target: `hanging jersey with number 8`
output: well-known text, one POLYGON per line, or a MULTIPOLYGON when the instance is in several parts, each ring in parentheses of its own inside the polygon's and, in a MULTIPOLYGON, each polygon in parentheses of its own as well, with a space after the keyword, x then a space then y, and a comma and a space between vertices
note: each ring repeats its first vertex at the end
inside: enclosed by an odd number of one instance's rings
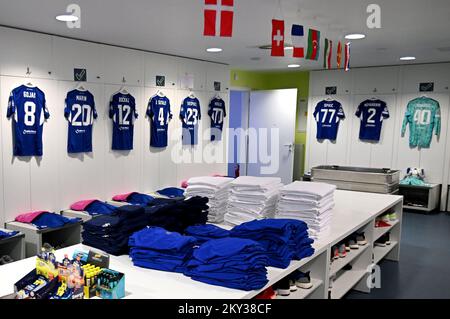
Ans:
POLYGON ((120 92, 112 96, 110 103, 109 117, 113 120, 113 127, 112 150, 120 150, 127 151, 133 149, 134 139, 134 122, 138 117, 136 110, 135 98, 129 94, 124 94, 120 92))
POLYGON ((420 97, 409 102, 407 108, 402 127, 402 137, 405 134, 408 123, 410 127, 410 136, 409 141, 410 147, 429 148, 432 140, 433 132, 438 136, 440 135, 441 124, 440 105, 436 100, 425 97, 420 97))
POLYGON ((11 92, 8 105, 7 116, 9 118, 13 117, 14 147, 13 152, 14 156, 43 156, 42 136, 45 119, 48 119, 50 115, 46 107, 46 103, 45 94, 39 88, 22 85, 11 92))
POLYGON ((323 140, 328 139, 332 141, 336 140, 339 126, 340 120, 345 118, 345 114, 343 110, 342 106, 339 102, 334 100, 330 101, 325 100, 318 103, 316 107, 313 115, 317 123, 317 140, 323 140))
POLYGON ((155 95, 150 101, 147 110, 147 115, 151 120, 151 131, 150 146, 157 148, 163 148, 168 146, 168 134, 169 122, 172 117, 170 105, 170 101, 167 97, 163 96, 155 95))
POLYGON ((66 105, 64 114, 69 123, 68 128, 68 153, 87 153, 92 152, 92 132, 93 122, 97 117, 94 98, 92 94, 88 91, 74 90, 68 93, 66 99, 66 105))

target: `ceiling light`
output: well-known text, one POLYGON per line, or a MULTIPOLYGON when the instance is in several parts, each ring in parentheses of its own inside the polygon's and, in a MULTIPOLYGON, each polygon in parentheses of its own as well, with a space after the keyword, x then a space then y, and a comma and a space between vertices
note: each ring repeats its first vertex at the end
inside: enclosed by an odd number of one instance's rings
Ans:
POLYGON ((59 15, 55 18, 59 21, 64 22, 74 22, 79 20, 79 17, 78 17, 74 15, 67 14, 63 15, 59 15))
POLYGON ((357 34, 349 34, 345 36, 345 39, 351 40, 355 40, 364 39, 366 36, 363 34, 359 34, 355 33, 357 34))
POLYGON ((212 53, 216 53, 224 51, 220 48, 207 48, 206 51, 212 53))
POLYGON ((289 63, 288 68, 298 68, 301 66, 298 64, 290 64, 289 63))
POLYGON ((416 57, 410 56, 403 56, 405 57, 401 57, 400 60, 405 61, 411 61, 416 60, 416 57))
POLYGON ((295 48, 292 46, 287 46, 283 49, 286 50, 292 50, 295 48))

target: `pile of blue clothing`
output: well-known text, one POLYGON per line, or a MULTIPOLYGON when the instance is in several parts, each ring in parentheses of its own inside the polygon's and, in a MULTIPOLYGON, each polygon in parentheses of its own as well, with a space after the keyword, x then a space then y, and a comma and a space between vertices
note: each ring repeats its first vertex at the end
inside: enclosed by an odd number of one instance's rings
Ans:
POLYGON ((134 265, 140 267, 165 271, 183 273, 185 270, 185 263, 191 256, 196 241, 195 237, 185 236, 175 232, 171 232, 159 227, 148 227, 134 234, 129 238, 130 256, 134 265))
POLYGON ((0 240, 12 237, 18 234, 20 232, 16 231, 9 231, 7 232, 0 230, 0 240))
POLYGON ((185 231, 185 235, 195 237, 199 244, 203 243, 210 240, 217 239, 225 238, 230 236, 230 231, 224 229, 214 225, 210 224, 200 225, 189 226, 185 231))
POLYGON ((312 245, 314 241, 308 236, 308 227, 304 221, 287 219, 267 219, 263 220, 257 220, 245 223, 235 227, 231 231, 231 236, 234 237, 250 239, 260 243, 264 248, 269 259, 269 265, 273 267, 282 268, 287 268, 292 260, 300 260, 304 258, 312 256, 314 252, 312 245))
POLYGON ((148 222, 147 216, 143 207, 131 205, 121 207, 117 208, 113 215, 103 215, 86 222, 83 226, 83 230, 82 234, 83 240, 83 244, 97 248, 113 255, 120 255, 129 253, 128 242, 129 238, 133 233, 146 227, 148 222))
POLYGON ((135 193, 131 193, 127 199, 127 203, 135 205, 141 205, 145 206, 153 202, 155 198, 152 196, 145 194, 134 192, 135 193))
POLYGON ((169 187, 157 191, 156 193, 160 195, 165 196, 169 198, 172 198, 183 199, 184 197, 185 190, 180 188, 173 187, 169 187))
POLYGON ((232 238, 221 238, 223 239, 210 240, 194 250, 191 260, 187 263, 186 268, 185 275, 190 277, 194 280, 213 285, 248 291, 262 288, 268 283, 266 266, 268 265, 268 259, 263 247, 258 243, 248 239, 232 238))
POLYGON ((117 207, 97 200, 86 206, 85 211, 89 213, 89 215, 93 216, 102 215, 112 215, 117 209, 117 207))

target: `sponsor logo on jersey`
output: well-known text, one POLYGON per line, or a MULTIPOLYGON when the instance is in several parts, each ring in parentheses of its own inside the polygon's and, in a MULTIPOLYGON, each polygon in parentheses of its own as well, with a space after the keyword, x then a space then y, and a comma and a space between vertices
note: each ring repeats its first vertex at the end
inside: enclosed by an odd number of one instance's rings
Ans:
POLYGON ((82 134, 86 133, 86 130, 77 129, 76 131, 75 129, 75 133, 78 134, 82 134))
POLYGON ((120 126, 119 129, 119 131, 122 131, 129 130, 129 127, 125 126, 120 126))
POLYGON ((34 135, 38 133, 34 130, 23 130, 23 135, 34 135))

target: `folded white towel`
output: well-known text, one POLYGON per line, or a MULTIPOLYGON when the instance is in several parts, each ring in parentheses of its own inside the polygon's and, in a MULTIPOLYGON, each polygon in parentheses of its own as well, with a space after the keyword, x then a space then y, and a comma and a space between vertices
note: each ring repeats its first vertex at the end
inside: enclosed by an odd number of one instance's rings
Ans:
POLYGON ((319 200, 331 194, 336 190, 336 187, 337 186, 323 183, 307 182, 297 181, 283 187, 280 192, 285 195, 291 195, 301 194, 310 195, 310 197, 319 200))

